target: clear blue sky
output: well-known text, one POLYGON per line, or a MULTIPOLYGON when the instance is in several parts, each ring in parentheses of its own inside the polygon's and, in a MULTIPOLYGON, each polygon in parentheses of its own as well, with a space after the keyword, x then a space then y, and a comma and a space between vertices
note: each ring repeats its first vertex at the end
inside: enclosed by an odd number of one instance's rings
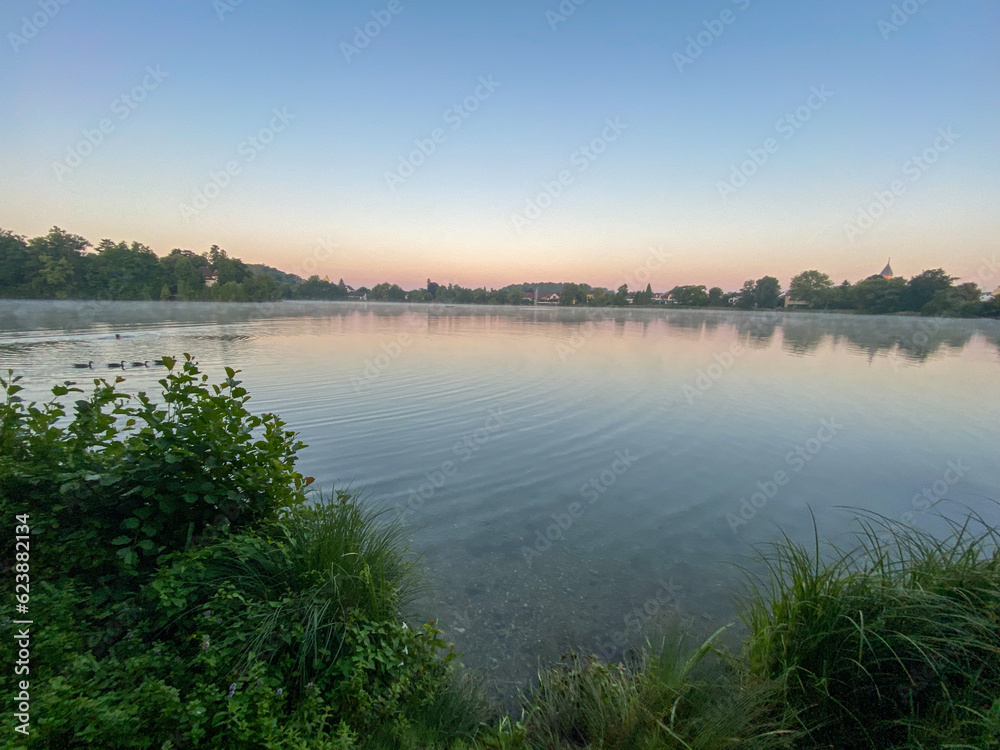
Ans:
POLYGON ((699 3, 591 0, 576 4, 548 2, 413 0, 326 3, 266 0, 183 0, 169 3, 9 0, 0 11, 0 86, 4 113, 0 146, 0 227, 33 237, 55 224, 91 239, 140 240, 162 254, 177 246, 202 252, 215 242, 237 256, 294 271, 315 270, 357 285, 389 280, 410 287, 434 280, 492 287, 525 280, 575 280, 614 287, 649 263, 656 290, 691 282, 735 288, 746 278, 818 269, 852 280, 880 271, 888 255, 901 276, 938 266, 988 287, 1000 285, 1000 271, 978 272, 1000 249, 1000 5, 990 2, 909 0, 907 22, 892 30, 894 2, 722 0, 699 3), (405 164, 419 140, 435 147, 410 174, 405 164), (203 205, 194 199, 214 175, 224 186, 203 205), (104 120, 106 131, 93 149, 77 145, 104 120), (378 35, 345 54, 367 22, 378 35), (876 190, 886 203, 894 182, 899 189, 888 208, 870 210, 876 190), (336 246, 314 266, 309 262, 320 242, 336 246), (549 204, 536 217, 528 200, 549 204), (651 262, 651 246, 670 258, 651 262), (910 161, 927 151, 934 164, 910 161))

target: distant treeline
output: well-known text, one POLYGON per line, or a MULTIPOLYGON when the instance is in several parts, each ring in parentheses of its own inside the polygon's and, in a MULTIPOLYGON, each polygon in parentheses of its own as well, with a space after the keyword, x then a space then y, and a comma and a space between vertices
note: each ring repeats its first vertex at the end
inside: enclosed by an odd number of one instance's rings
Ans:
POLYGON ((320 300, 364 299, 374 301, 463 304, 521 305, 541 301, 562 306, 651 306, 712 307, 746 309, 773 309, 782 305, 828 310, 853 310, 876 314, 912 312, 928 315, 972 317, 1000 316, 1000 301, 988 297, 975 282, 959 284, 942 269, 928 270, 908 280, 875 275, 857 282, 835 285, 828 275, 812 269, 794 277, 786 294, 775 276, 746 281, 739 291, 726 292, 722 288, 699 285, 676 286, 668 292, 654 293, 649 284, 644 290, 630 291, 625 284, 614 291, 581 283, 555 282, 513 284, 501 289, 471 288, 428 281, 425 287, 408 290, 387 282, 354 290, 341 280, 336 284, 314 275, 306 279, 263 265, 247 264, 214 245, 206 254, 177 249, 160 258, 145 244, 103 240, 95 247, 84 238, 53 226, 47 235, 29 239, 0 228, 0 298, 142 300, 171 300, 259 302, 283 299, 320 300))
POLYGON ((780 306, 827 310, 854 310, 870 314, 885 314, 909 312, 927 315, 965 317, 1000 316, 1000 303, 990 294, 985 294, 978 284, 971 282, 955 285, 956 279, 940 268, 925 271, 909 279, 874 275, 852 284, 846 280, 836 286, 827 274, 814 270, 805 271, 792 278, 787 293, 783 294, 778 280, 768 275, 756 281, 748 280, 738 292, 725 293, 718 287, 706 290, 705 286, 676 286, 670 293, 669 303, 692 307, 707 306, 730 306, 740 309, 771 309, 780 306))
POLYGON ((342 284, 333 284, 314 278, 304 282, 300 277, 261 265, 248 265, 216 246, 203 254, 177 249, 160 258, 149 247, 137 242, 128 243, 102 240, 95 248, 84 238, 53 226, 48 235, 28 239, 0 229, 0 297, 47 299, 244 301, 266 301, 285 298, 308 299, 314 298, 331 299, 346 298, 349 290, 342 284))

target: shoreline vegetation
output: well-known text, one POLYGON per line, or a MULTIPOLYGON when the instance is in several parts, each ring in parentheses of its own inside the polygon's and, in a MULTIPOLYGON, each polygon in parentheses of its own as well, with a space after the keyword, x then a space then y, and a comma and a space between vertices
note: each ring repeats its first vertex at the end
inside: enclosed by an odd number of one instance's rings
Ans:
MULTIPOLYGON (((792 278, 786 291, 773 275, 746 281, 738 291, 703 285, 676 286, 668 291, 654 292, 650 284, 632 289, 625 283, 615 290, 572 282, 515 283, 499 289, 475 288, 439 284, 428 278, 425 287, 407 290, 391 282, 356 288, 312 274, 305 278, 264 265, 247 264, 214 244, 206 254, 176 248, 162 258, 144 244, 102 240, 96 247, 84 238, 54 227, 46 235, 29 239, 0 228, 0 299, 249 302, 265 303, 283 300, 310 300, 430 303, 454 305, 526 305, 538 303, 568 307, 663 307, 670 309, 800 310, 872 314, 905 314, 944 317, 1000 317, 1000 290, 983 289, 975 282, 960 283, 941 268, 926 270, 908 280, 894 277, 888 265, 883 272, 852 283, 846 280, 837 286, 827 274, 809 269, 792 278)), ((331 253, 323 244, 303 266, 308 274, 331 253)), ((982 281, 994 280, 995 271, 980 271, 982 281)))
MULTIPOLYGON (((719 645, 724 627, 700 645, 672 633, 622 663, 605 663, 594 655, 568 653, 560 663, 540 669, 538 684, 524 687, 521 712, 511 716, 491 704, 435 625, 404 619, 420 580, 398 519, 343 491, 316 493, 294 467, 301 442, 275 414, 253 415, 247 408, 248 394, 231 368, 221 383, 211 383, 189 354, 168 364, 159 393, 129 395, 117 389, 124 379, 97 380, 90 395, 68 383, 54 386, 48 403, 24 403, 15 373, 0 379, 0 507, 9 523, 30 523, 31 560, 30 739, 7 729, 9 747, 299 748, 341 750, 378 748, 483 749, 959 748, 1000 749, 1000 531, 976 515, 952 524, 942 539, 859 510, 856 548, 802 547, 785 537, 761 552, 768 574, 749 579, 740 614, 749 636, 732 652, 719 645)), ((0 555, 10 581, 20 562, 9 534, 0 555)), ((3 695, 18 694, 12 669, 0 675, 3 695)), ((3 639, 13 638, 12 618, 3 618, 3 639)))

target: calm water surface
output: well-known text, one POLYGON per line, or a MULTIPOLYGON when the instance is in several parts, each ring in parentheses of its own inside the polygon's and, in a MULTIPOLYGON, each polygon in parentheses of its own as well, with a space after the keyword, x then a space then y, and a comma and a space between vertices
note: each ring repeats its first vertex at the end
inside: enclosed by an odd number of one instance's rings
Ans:
MULTIPOLYGON (((664 616, 679 617, 707 631, 733 620, 732 598, 752 544, 774 538, 779 527, 797 539, 810 540, 814 512, 822 535, 834 539, 852 529, 851 505, 930 529, 939 523, 927 505, 940 497, 939 510, 956 517, 964 504, 1000 523, 997 445, 1000 434, 1000 322, 830 315, 628 310, 619 311, 290 303, 269 306, 155 303, 0 303, 0 367, 22 373, 31 396, 43 397, 54 382, 88 378, 70 363, 94 360, 103 377, 106 363, 190 352, 218 379, 225 364, 240 369, 255 411, 277 411, 308 443, 298 468, 324 485, 364 487, 370 500, 405 510, 413 547, 424 559, 430 591, 413 616, 435 619, 501 694, 572 645, 617 656, 630 638, 651 632, 664 616)), ((138 369, 125 372, 128 390, 154 389, 162 371, 138 369)))

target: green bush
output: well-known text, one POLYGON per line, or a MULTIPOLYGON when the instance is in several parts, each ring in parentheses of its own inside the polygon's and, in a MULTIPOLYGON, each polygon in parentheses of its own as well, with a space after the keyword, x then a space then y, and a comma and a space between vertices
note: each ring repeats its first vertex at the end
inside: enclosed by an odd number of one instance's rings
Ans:
POLYGON ((448 666, 455 654, 429 623, 412 629, 400 619, 401 608, 411 595, 415 580, 412 565, 406 560, 398 526, 382 522, 378 513, 359 507, 348 493, 338 492, 333 500, 317 498, 314 503, 255 531, 228 536, 196 552, 179 555, 171 565, 162 567, 149 587, 158 596, 157 607, 165 626, 171 622, 198 623, 198 630, 186 633, 184 638, 229 655, 236 684, 253 664, 266 664, 287 678, 282 690, 297 695, 317 686, 353 726, 374 726, 399 718, 402 704, 416 694, 431 696, 448 680, 448 666))
MULTIPOLYGON (((23 403, 17 376, 0 381, 7 395, 0 407, 0 506, 6 512, 30 513, 34 533, 48 538, 47 555, 39 561, 65 559, 75 564, 72 573, 102 586, 104 596, 133 589, 127 577, 154 569, 158 557, 184 548, 215 528, 228 527, 233 531, 274 516, 278 510, 301 502, 308 481, 294 470, 296 451, 304 446, 275 414, 254 415, 245 408, 249 396, 230 368, 222 384, 211 385, 188 354, 178 368, 174 359, 164 358, 169 373, 159 382, 163 389, 157 402, 142 391, 134 397, 118 391, 121 375, 112 382, 97 379, 92 397, 76 401, 70 416, 60 398, 83 391, 67 384, 53 388, 54 399, 41 405, 23 403), (115 592, 104 586, 114 580, 115 592)), ((4 539, 3 560, 8 559, 12 541, 4 539)))
MULTIPOLYGON (((69 410, 59 399, 81 392, 67 384, 53 389, 53 400, 40 405, 21 401, 18 377, 0 379, 7 396, 0 405, 0 504, 4 517, 30 513, 33 549, 31 609, 45 614, 32 629, 32 747, 287 748, 443 747, 479 731, 481 704, 455 672, 454 653, 431 624, 407 626, 401 614, 413 595, 416 578, 398 527, 345 492, 308 499, 304 492, 311 480, 295 472, 296 452, 304 446, 275 415, 254 416, 245 406, 249 397, 230 368, 223 383, 211 386, 190 355, 179 365, 169 357, 161 394, 128 396, 117 389, 124 379, 95 381, 95 392, 69 410)), ((0 674, 0 692, 10 693, 13 674, 0 674)), ((3 564, 13 563, 12 544, 4 540, 3 564)))

